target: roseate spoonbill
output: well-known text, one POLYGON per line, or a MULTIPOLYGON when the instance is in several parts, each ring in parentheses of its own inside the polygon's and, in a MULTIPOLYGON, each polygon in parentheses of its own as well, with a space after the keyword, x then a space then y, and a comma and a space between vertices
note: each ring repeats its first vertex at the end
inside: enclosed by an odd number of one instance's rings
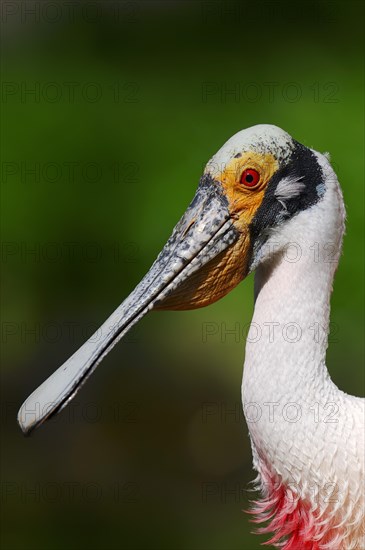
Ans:
POLYGON ((194 198, 149 272, 130 295, 99 329, 97 338, 91 338, 26 400, 19 411, 18 421, 23 431, 28 433, 67 404, 103 358, 126 332, 149 311, 155 309, 189 309, 205 306, 221 298, 249 274, 255 270, 255 305, 253 319, 255 326, 266 326, 271 330, 262 331, 260 339, 247 338, 242 391, 244 408, 249 429, 258 487, 263 495, 251 510, 256 522, 267 522, 260 532, 274 533, 269 543, 291 550, 364 549, 364 399, 344 394, 331 380, 325 364, 332 284, 341 249, 345 220, 344 204, 339 184, 328 157, 302 145, 281 129, 271 125, 258 125, 239 132, 229 139, 207 164, 194 198), (253 403, 266 413, 252 421, 252 410, 245 406, 253 403), (287 254, 289 245, 295 249, 294 257, 287 254))

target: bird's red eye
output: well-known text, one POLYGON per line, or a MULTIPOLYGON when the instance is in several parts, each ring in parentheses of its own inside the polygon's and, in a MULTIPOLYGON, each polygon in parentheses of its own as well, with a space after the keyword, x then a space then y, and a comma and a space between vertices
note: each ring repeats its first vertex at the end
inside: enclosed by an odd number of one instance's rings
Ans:
POLYGON ((244 185, 244 186, 248 188, 252 188, 256 187, 260 180, 260 176, 259 172, 254 169, 246 169, 241 173, 240 183, 244 185))

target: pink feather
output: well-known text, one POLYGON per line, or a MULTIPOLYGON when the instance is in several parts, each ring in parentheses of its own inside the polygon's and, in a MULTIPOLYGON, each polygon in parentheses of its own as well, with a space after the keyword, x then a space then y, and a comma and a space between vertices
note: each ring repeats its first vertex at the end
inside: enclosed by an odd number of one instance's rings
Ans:
POLYGON ((273 533, 272 537, 263 544, 278 547, 284 550, 339 550, 338 542, 339 538, 338 528, 334 530, 332 521, 326 522, 324 517, 319 518, 319 512, 313 511, 310 503, 300 498, 290 487, 286 487, 281 481, 270 473, 267 468, 261 468, 260 486, 263 496, 261 500, 253 501, 251 510, 246 511, 250 514, 256 516, 251 522, 258 523, 269 522, 265 526, 257 528, 256 532, 260 534, 273 533))

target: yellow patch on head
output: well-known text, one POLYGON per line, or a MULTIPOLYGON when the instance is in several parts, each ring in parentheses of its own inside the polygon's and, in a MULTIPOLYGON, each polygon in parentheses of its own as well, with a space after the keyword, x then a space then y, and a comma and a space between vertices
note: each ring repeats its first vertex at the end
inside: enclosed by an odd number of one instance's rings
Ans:
POLYGON ((270 154, 261 154, 254 152, 245 152, 240 157, 232 159, 221 173, 215 175, 214 177, 221 182, 229 204, 229 209, 233 219, 235 227, 240 231, 245 231, 248 226, 251 222, 256 212, 262 203, 267 185, 271 178, 278 168, 278 163, 274 156, 270 154), (248 169, 252 169, 256 171, 260 174, 260 179, 258 185, 253 188, 246 188, 240 181, 242 173, 248 169))

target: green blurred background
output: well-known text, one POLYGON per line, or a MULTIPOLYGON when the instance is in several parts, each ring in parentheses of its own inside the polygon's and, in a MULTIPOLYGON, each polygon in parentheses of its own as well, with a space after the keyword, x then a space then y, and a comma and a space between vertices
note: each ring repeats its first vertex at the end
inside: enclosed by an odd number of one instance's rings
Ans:
POLYGON ((252 313, 252 277, 217 304, 199 311, 154 313, 143 320, 105 360, 68 409, 29 439, 23 438, 16 424, 16 412, 23 399, 80 345, 133 288, 148 269, 192 197, 205 162, 234 132, 257 123, 276 123, 309 147, 329 152, 343 188, 348 213, 347 234, 332 301, 333 336, 327 359, 332 377, 343 390, 363 396, 363 150, 364 146, 362 2, 311 1, 303 3, 269 1, 249 2, 220 1, 42 2, 4 2, 2 8, 3 35, 2 56, 2 281, 2 516, 1 533, 3 550, 114 549, 234 550, 258 548, 263 539, 251 534, 253 528, 243 511, 249 504, 248 482, 254 478, 247 429, 241 415, 240 390, 244 352, 244 333, 252 313), (216 333, 206 336, 207 327, 216 333))

